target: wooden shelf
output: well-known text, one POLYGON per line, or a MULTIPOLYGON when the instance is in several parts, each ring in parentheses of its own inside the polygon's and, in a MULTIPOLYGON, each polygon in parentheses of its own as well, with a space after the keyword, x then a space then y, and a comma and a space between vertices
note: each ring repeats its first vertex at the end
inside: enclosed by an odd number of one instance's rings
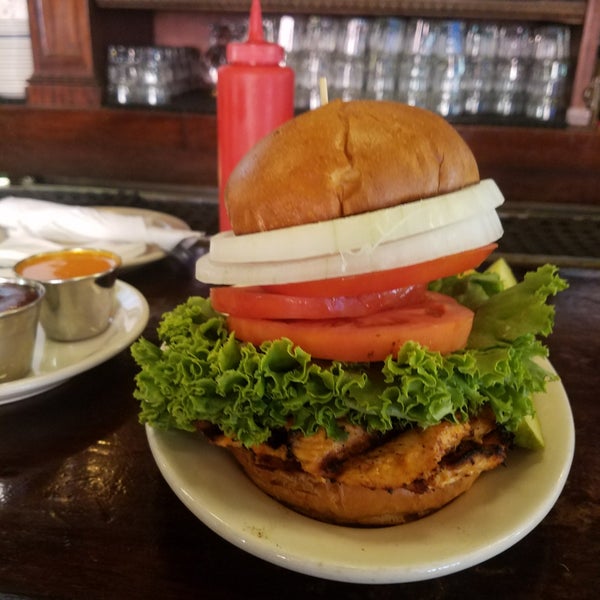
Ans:
MULTIPOLYGON (((473 18, 538 21, 548 21, 579 25, 583 23, 586 7, 586 0, 448 0, 444 1, 438 0, 262 0, 261 4, 264 13, 306 14, 310 13, 319 14, 394 15, 434 17, 473 18)), ((230 0, 225 3, 221 0, 97 0, 98 6, 106 8, 118 8, 164 10, 196 10, 208 12, 236 12, 247 13, 249 5, 249 0, 230 0)))

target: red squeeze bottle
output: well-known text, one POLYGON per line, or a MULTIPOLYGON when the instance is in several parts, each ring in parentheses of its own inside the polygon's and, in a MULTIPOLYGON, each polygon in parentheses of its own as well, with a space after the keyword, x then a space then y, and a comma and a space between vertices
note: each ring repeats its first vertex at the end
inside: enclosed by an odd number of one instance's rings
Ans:
POLYGON ((249 34, 246 42, 230 42, 226 50, 227 64, 219 68, 217 83, 218 176, 219 188, 219 226, 221 231, 231 229, 224 202, 224 191, 230 174, 240 160, 256 142, 294 115, 294 73, 292 69, 283 65, 284 49, 279 45, 265 41, 263 36, 262 13, 259 0, 252 0, 249 24, 249 34))

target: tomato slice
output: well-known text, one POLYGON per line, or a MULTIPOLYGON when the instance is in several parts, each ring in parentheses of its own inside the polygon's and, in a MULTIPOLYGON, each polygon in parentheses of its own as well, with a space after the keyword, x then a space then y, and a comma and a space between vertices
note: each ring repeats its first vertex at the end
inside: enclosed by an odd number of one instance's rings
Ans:
POLYGON ((396 289, 388 290, 355 296, 325 297, 304 297, 269 293, 259 286, 237 287, 220 287, 211 289, 210 297, 213 307, 220 312, 232 315, 257 319, 321 319, 341 317, 361 317, 381 311, 417 303, 423 300, 426 287, 423 283, 396 289))
POLYGON ((344 296, 354 296, 408 286, 414 284, 424 284, 436 279, 456 274, 479 266, 497 246, 496 242, 478 248, 416 264, 387 270, 358 275, 335 278, 293 283, 264 286, 265 291, 294 296, 315 296, 319 297, 344 296))
POLYGON ((464 348, 471 330, 474 314, 449 296, 427 291, 419 304, 382 311, 371 315, 351 319, 293 320, 255 319, 233 316, 228 316, 228 328, 235 333, 237 339, 259 345, 265 341, 286 337, 317 359, 339 360, 346 362, 362 362, 381 361, 391 354, 396 354, 406 341, 416 341, 432 350, 447 353, 464 348))

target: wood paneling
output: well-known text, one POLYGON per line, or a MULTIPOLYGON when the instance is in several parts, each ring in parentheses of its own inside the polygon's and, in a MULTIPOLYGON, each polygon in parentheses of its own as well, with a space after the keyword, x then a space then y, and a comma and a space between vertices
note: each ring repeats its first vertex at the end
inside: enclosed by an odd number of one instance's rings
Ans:
POLYGON ((115 186, 120 182, 133 182, 211 185, 216 183, 216 122, 215 117, 197 114, 110 109, 87 110, 83 109, 60 109, 50 110, 27 108, 23 106, 0 106, 0 170, 17 178, 32 176, 46 181, 60 179, 105 182, 115 186))
POLYGON ((30 80, 27 93, 29 105, 37 106, 100 106, 102 99, 102 83, 96 76, 92 48, 92 38, 89 8, 87 0, 29 0, 29 11, 32 46, 34 61, 34 73, 30 80))
POLYGON ((577 119, 577 113, 588 124, 594 110, 586 106, 584 98, 585 90, 590 84, 595 74, 597 53, 600 40, 600 0, 590 0, 588 4, 585 22, 583 29, 579 51, 579 56, 572 88, 570 107, 571 114, 577 119))
MULTIPOLYGON (((15 177, 34 176, 46 181, 61 179, 80 180, 118 185, 121 181, 180 185, 216 186, 216 120, 214 115, 191 113, 116 109, 84 110, 45 110, 6 105, 0 108, 0 170, 15 177)), ((458 129, 471 147, 479 164, 481 176, 495 179, 508 200, 600 204, 600 136, 596 131, 577 129, 552 129, 529 127, 483 126, 460 125, 458 129)))

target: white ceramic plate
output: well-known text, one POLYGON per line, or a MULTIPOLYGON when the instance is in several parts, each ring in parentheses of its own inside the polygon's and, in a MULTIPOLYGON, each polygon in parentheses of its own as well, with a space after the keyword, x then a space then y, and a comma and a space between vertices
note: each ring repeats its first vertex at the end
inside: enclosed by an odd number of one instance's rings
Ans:
POLYGON ((48 390, 59 385, 72 377, 98 365, 122 351, 140 336, 148 321, 149 311, 147 302, 143 295, 133 287, 121 281, 116 281, 117 311, 108 329, 98 336, 77 342, 57 342, 46 339, 43 330, 39 326, 34 353, 32 370, 25 378, 0 384, 0 405, 18 401, 48 390))
MULTIPOLYGON (((110 242, 87 244, 94 246, 100 245, 121 255, 122 259, 121 270, 127 270, 154 262, 165 257, 166 253, 158 244, 146 244, 142 242, 110 242)), ((123 215, 143 217, 147 226, 152 227, 189 231, 190 227, 182 220, 169 214, 157 211, 133 207, 107 206, 93 206, 96 210, 112 212, 123 215)), ((13 275, 11 264, 7 263, 0 266, 0 275, 9 276, 13 275)), ((47 248, 41 247, 39 248, 30 248, 30 253, 42 251, 47 248)), ((4 232, 0 226, 0 242, 4 239, 4 232)), ((17 252, 23 252, 20 247, 17 252)))
MULTIPOLYGON (((130 216, 139 216, 143 217, 147 226, 159 227, 182 230, 190 230, 189 226, 182 220, 169 214, 151 210, 132 207, 104 206, 96 206, 95 208, 99 210, 106 210, 130 216)), ((157 245, 150 244, 145 247, 144 251, 134 256, 128 256, 124 258, 122 268, 127 269, 144 265, 158 260, 162 258, 166 255, 165 251, 157 245)))
POLYGON ((151 451, 165 479, 184 504, 202 521, 220 536, 249 553, 287 569, 327 579, 360 583, 388 583, 411 582, 439 577, 471 567, 496 555, 518 542, 542 521, 559 497, 570 469, 574 450, 574 426, 568 398, 560 382, 552 382, 546 393, 535 400, 546 440, 546 448, 539 453, 516 449, 509 454, 506 468, 500 468, 483 475, 470 491, 436 513, 413 523, 387 528, 362 529, 329 525, 307 518, 285 508, 258 490, 247 478, 225 451, 184 432, 165 432, 146 427, 151 451))

